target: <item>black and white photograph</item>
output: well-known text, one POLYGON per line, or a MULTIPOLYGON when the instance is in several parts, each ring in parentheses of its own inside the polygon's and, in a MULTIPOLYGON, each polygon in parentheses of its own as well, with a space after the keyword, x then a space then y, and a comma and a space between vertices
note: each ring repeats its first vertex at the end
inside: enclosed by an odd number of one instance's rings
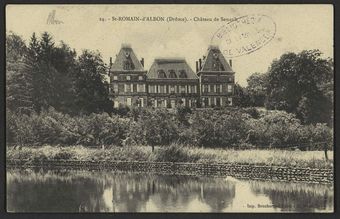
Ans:
POLYGON ((10 213, 135 213, 139 212, 214 213, 331 213, 335 212, 334 175, 334 13, 332 4, 7 4, 5 10, 5 115, 6 211, 10 213))

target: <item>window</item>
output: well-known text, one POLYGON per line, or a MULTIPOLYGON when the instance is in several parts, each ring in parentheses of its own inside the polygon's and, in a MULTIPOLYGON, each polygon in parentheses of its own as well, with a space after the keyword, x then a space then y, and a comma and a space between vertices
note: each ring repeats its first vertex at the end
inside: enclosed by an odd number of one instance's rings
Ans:
POLYGON ((228 81, 231 82, 232 82, 232 77, 228 77, 228 81))
POLYGON ((177 78, 177 76, 174 70, 169 70, 169 78, 177 78))
POLYGON ((137 92, 137 84, 133 84, 133 92, 137 92))
POLYGON ((221 92, 221 86, 220 85, 216 85, 216 92, 219 93, 221 92))
POLYGON ((180 88, 180 93, 186 93, 186 86, 185 85, 181 85, 180 88))
POLYGON ((137 92, 145 92, 145 85, 143 84, 138 84, 137 88, 137 92))
POLYGON ((197 93, 196 88, 196 86, 195 85, 191 85, 191 92, 193 93, 197 93))
POLYGON ((157 107, 163 107, 164 105, 164 100, 160 99, 158 100, 157 101, 157 107))
POLYGON ((218 97, 216 99, 216 106, 221 106, 221 99, 222 98, 218 97))
POLYGON ((134 69, 134 67, 132 61, 128 59, 129 60, 125 60, 123 64, 123 69, 126 70, 130 70, 134 69))
POLYGON ((180 103, 181 105, 186 106, 186 99, 184 98, 182 98, 180 103))
POLYGON ((113 92, 116 93, 118 92, 118 84, 113 84, 113 92))
POLYGON ((175 86, 174 85, 170 85, 170 93, 175 93, 175 86))
POLYGON ((180 78, 187 78, 187 75, 185 70, 180 70, 179 77, 180 78))
POLYGON ((131 85, 129 84, 125 84, 125 92, 131 92, 131 85))
POLYGON ((138 78, 139 80, 143 80, 143 76, 139 76, 138 78))
POLYGON ((205 107, 208 107, 209 106, 209 102, 208 98, 204 98, 203 101, 205 107))
POLYGON ((113 78, 113 80, 118 80, 118 76, 116 75, 114 75, 113 78))
POLYGON ((124 84, 118 84, 118 91, 121 93, 125 92, 125 88, 124 84))
POLYGON ((208 85, 203 85, 203 89, 204 93, 208 93, 209 89, 208 91, 208 85))
POLYGON ((129 80, 127 81, 131 80, 131 76, 127 75, 129 76, 126 76, 126 80, 129 80))
POLYGON ((142 98, 139 99, 139 103, 140 105, 138 106, 144 107, 144 99, 142 98))
POLYGON ((175 108, 176 104, 176 102, 173 98, 170 102, 171 108, 175 108))
POLYGON ((232 85, 229 84, 227 85, 228 93, 232 93, 232 85))
POLYGON ((215 88, 214 90, 215 86, 211 84, 210 87, 210 91, 208 92, 215 92, 215 88))
POLYGON ((127 106, 131 106, 132 101, 131 98, 127 98, 126 101, 127 106))
POLYGON ((149 85, 149 93, 155 93, 155 86, 153 85, 149 85))
POLYGON ((116 100, 114 100, 114 108, 118 108, 119 104, 120 103, 116 100))
POLYGON ((160 88, 159 92, 162 93, 166 93, 165 90, 165 86, 161 85, 158 87, 160 88))
POLYGON ((228 98, 228 101, 227 102, 229 106, 232 106, 232 98, 228 98))
POLYGON ((166 74, 165 74, 164 70, 159 70, 158 73, 158 78, 167 78, 166 74))

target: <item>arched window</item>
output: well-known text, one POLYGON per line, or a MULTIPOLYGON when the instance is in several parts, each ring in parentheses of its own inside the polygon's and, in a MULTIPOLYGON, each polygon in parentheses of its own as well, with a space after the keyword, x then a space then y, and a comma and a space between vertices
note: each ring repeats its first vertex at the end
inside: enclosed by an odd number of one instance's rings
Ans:
POLYGON ((180 78, 187 78, 187 75, 185 70, 180 70, 179 77, 180 78))
POLYGON ((169 78, 177 78, 177 76, 174 70, 169 70, 169 78))
POLYGON ((126 70, 130 70, 134 69, 134 66, 131 60, 125 60, 123 65, 123 69, 126 70))
POLYGON ((166 78, 167 77, 164 71, 165 70, 159 70, 158 73, 158 78, 166 78))

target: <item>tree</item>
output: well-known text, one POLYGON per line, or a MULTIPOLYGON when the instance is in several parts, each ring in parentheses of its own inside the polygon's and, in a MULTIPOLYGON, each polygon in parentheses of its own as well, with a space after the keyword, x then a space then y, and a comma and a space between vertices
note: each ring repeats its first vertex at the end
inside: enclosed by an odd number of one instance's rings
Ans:
POLYGON ((19 36, 10 31, 10 35, 6 35, 6 94, 7 92, 6 98, 7 108, 15 112, 26 113, 30 113, 33 109, 32 92, 33 88, 32 83, 32 78, 29 72, 29 68, 25 62, 25 58, 27 55, 28 50, 23 39, 19 36))
POLYGON ((102 59, 100 54, 85 49, 78 59, 78 63, 77 70, 75 76, 75 95, 76 93, 75 103, 78 108, 78 111, 86 114, 94 112, 111 112, 112 107, 108 92, 104 84, 104 74, 106 74, 106 70, 102 59))
POLYGON ((266 92, 267 79, 266 74, 256 73, 254 73, 249 77, 247 79, 248 84, 246 88, 248 92, 250 99, 251 105, 255 107, 263 107, 265 101, 266 95, 265 90, 266 92))
POLYGON ((305 123, 326 123, 331 124, 333 103, 332 89, 333 79, 333 61, 330 59, 324 59, 321 52, 317 50, 308 50, 297 54, 293 53, 287 53, 281 56, 279 60, 274 60, 269 69, 267 77, 268 78, 267 91, 266 91, 268 100, 265 106, 270 109, 280 109, 295 114, 305 123))
POLYGON ((242 87, 242 86, 237 83, 235 85, 234 92, 235 92, 233 100, 235 106, 244 107, 249 107, 251 104, 250 96, 248 94, 247 89, 242 87))
POLYGON ((22 61, 27 52, 27 48, 25 43, 23 39, 18 35, 10 31, 8 35, 6 35, 6 61, 13 62, 22 61))
POLYGON ((28 54, 25 61, 32 76, 33 92, 33 98, 35 110, 39 112, 44 109, 47 109, 51 106, 57 110, 67 113, 75 113, 73 101, 75 97, 73 88, 74 80, 73 75, 77 65, 76 56, 76 52, 63 42, 56 46, 51 35, 46 32, 44 32, 39 40, 33 32, 28 49, 28 54))

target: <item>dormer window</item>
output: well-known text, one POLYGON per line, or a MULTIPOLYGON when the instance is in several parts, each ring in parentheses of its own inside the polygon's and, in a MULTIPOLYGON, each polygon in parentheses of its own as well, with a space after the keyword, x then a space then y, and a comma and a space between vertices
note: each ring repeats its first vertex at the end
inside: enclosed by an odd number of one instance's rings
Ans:
POLYGON ((222 64, 221 64, 219 59, 216 59, 213 63, 213 70, 216 71, 224 71, 225 70, 222 64))
POLYGON ((123 69, 126 70, 130 70, 134 69, 134 68, 133 64, 131 60, 126 60, 125 62, 124 60, 123 69))
POLYGON ((181 70, 179 76, 179 78, 187 78, 187 75, 185 70, 181 70))
POLYGON ((158 78, 167 78, 165 73, 164 70, 159 70, 158 73, 158 78))
POLYGON ((169 70, 169 78, 177 78, 177 76, 174 70, 169 70))

